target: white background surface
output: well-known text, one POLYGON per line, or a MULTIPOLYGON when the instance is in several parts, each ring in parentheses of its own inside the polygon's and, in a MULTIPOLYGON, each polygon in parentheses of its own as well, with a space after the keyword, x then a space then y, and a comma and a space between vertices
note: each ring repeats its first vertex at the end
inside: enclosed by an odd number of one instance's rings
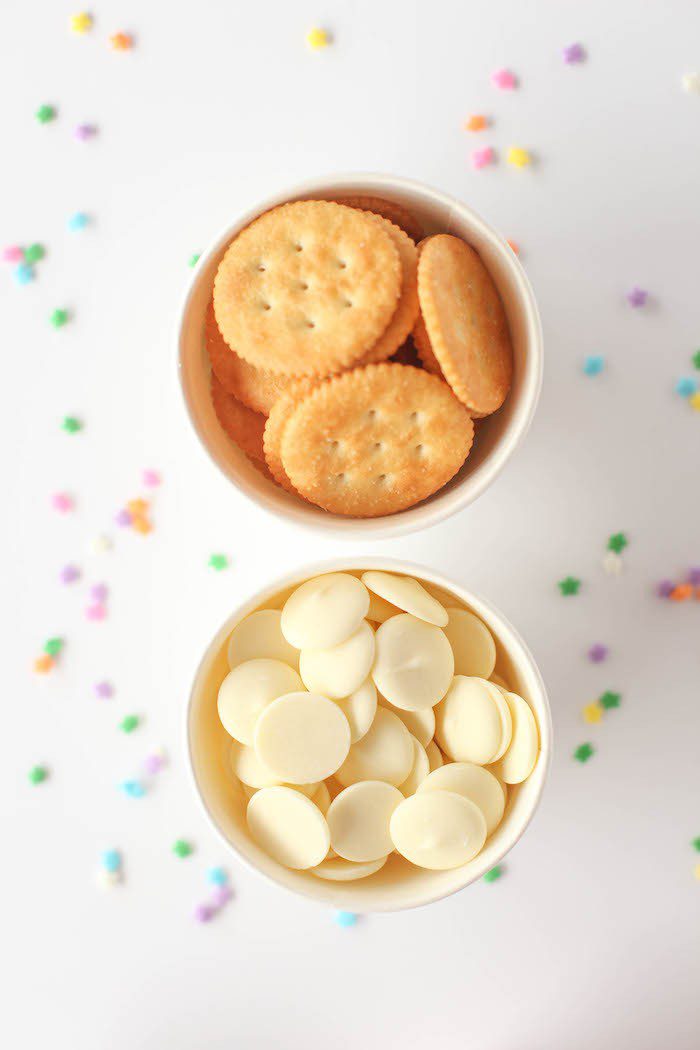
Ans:
POLYGON ((33 287, 20 288, 2 271, 3 588, 6 685, 0 749, 3 867, 4 1036, 13 1048, 283 1047, 288 1050, 398 1046, 527 1050, 697 1047, 700 891, 690 839, 700 832, 699 714, 700 606, 662 603, 653 596, 653 582, 700 563, 698 472, 700 418, 672 390, 700 343, 698 292, 700 98, 682 93, 680 75, 700 66, 700 7, 684 2, 340 3, 100 3, 93 34, 74 38, 66 29, 72 6, 44 1, 6 11, 0 43, 4 159, 0 219, 1 243, 42 241, 49 249, 33 287), (520 245, 543 315, 547 355, 543 399, 529 439, 491 490, 463 515, 420 535, 356 550, 410 558, 438 568, 494 601, 528 639, 549 686, 557 751, 541 811, 496 885, 481 884, 424 911, 363 919, 353 930, 338 929, 329 912, 263 884, 229 859, 200 814, 183 760, 183 710, 195 662, 219 623, 253 588, 306 560, 352 552, 352 545, 295 530, 262 515, 224 483, 187 430, 175 375, 174 316, 189 273, 187 263, 240 208, 286 183, 332 170, 378 170, 416 177, 460 196, 520 245), (143 467, 162 470, 152 537, 114 529, 113 514, 139 490, 143 467), (213 862, 229 866, 237 899, 207 928, 191 919, 213 862), (533 169, 470 171, 468 151, 485 143, 528 146, 538 157, 533 169), (172 762, 143 801, 127 801, 116 788, 157 744, 167 747, 172 762), (93 880, 101 849, 121 848, 127 875, 123 888, 103 894, 93 880), (42 681, 29 670, 46 636, 68 639, 60 670, 42 681), (624 704, 599 726, 585 726, 580 708, 606 688, 622 691, 624 704), (611 579, 600 568, 607 536, 620 529, 630 534, 623 578, 611 579), (109 618, 100 625, 84 620, 87 586, 101 580, 110 585, 109 618), (505 96, 490 88, 489 73, 504 64, 519 74, 521 90, 505 96), (303 35, 315 23, 333 30, 336 45, 317 55, 306 50, 303 35), (460 126, 474 110, 494 116, 490 133, 470 137, 460 126), (106 37, 121 28, 137 35, 133 54, 112 54, 106 37), (77 512, 61 518, 48 505, 57 488, 75 493, 77 512), (623 294, 634 283, 652 291, 649 308, 631 311, 623 294), (580 596, 562 600, 555 582, 569 572, 585 580, 580 596), (565 67, 560 49, 579 39, 588 50, 586 64, 565 67), (607 371, 591 380, 580 372, 585 353, 604 353, 607 371), (68 560, 83 566, 83 583, 64 589, 56 578, 68 560), (93 229, 70 235, 65 220, 78 209, 95 216, 93 229), (74 310, 74 322, 55 333, 46 318, 57 305, 74 310), (89 555, 89 540, 107 530, 116 540, 111 554, 89 555), (36 761, 50 765, 51 781, 32 789, 25 774, 36 761), (595 640, 612 647, 607 664, 591 666, 584 653, 595 640), (60 119, 42 128, 32 117, 42 101, 57 105, 60 119), (96 141, 78 144, 71 131, 81 121, 99 125, 96 141), (144 716, 144 726, 128 737, 115 727, 131 711, 144 716), (596 756, 583 767, 570 754, 585 739, 596 743, 596 756), (91 685, 104 677, 116 685, 113 701, 96 701, 91 685), (82 434, 66 436, 59 421, 72 412, 86 420, 82 434), (221 549, 232 557, 227 573, 207 569, 208 555, 221 549), (180 835, 198 847, 186 862, 169 852, 180 835))

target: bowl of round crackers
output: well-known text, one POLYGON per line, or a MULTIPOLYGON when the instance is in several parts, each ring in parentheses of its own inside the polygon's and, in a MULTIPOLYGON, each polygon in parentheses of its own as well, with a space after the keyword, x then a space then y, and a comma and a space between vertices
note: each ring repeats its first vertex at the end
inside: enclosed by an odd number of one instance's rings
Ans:
POLYGON ((228 479, 258 505, 294 523, 340 533, 386 537, 431 526, 472 502, 492 483, 523 438, 533 418, 541 386, 543 353, 541 325, 532 289, 518 259, 506 241, 459 200, 419 183, 382 174, 318 178, 287 190, 251 208, 226 227, 199 260, 182 305, 179 322, 179 373, 188 415, 206 452, 228 479))

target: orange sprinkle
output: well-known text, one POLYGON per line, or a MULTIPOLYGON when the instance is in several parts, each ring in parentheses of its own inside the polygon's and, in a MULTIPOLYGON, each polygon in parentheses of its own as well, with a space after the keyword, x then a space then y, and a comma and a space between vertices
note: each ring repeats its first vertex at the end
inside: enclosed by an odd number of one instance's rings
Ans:
POLYGON ((676 586, 669 596, 670 599, 674 601, 683 601, 687 600, 693 596, 694 590, 693 585, 685 583, 687 584, 681 584, 676 586))
POLYGON ((54 667, 55 661, 49 654, 43 654, 37 658, 34 663, 34 671, 38 673, 47 673, 54 667))
POLYGON ((120 32, 110 36, 110 44, 113 49, 119 51, 128 50, 133 47, 133 37, 129 34, 120 32))
POLYGON ((147 501, 143 499, 132 499, 127 504, 127 510, 134 516, 142 516, 146 514, 149 508, 149 505, 147 501))
POLYGON ((519 245, 515 241, 508 239, 506 242, 517 257, 520 253, 520 249, 519 245))
POLYGON ((464 129, 472 132, 484 130, 487 126, 488 123, 486 117, 480 114, 472 114, 464 125, 464 129))
POLYGON ((134 515, 132 522, 132 526, 134 530, 144 535, 149 533, 152 531, 153 527, 150 521, 144 515, 134 515))

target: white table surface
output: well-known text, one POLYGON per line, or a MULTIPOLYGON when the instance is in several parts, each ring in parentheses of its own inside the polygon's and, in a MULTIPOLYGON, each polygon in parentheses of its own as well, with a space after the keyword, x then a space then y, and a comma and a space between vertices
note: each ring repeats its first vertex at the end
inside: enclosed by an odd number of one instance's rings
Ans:
POLYGON ((698 467, 700 419, 673 391, 699 345, 700 97, 682 92, 681 75, 700 66, 700 8, 694 2, 416 2, 176 3, 102 0, 92 34, 75 38, 66 27, 77 6, 42 0, 6 10, 0 42, 4 190, 0 198, 1 244, 43 242, 49 250, 32 287, 19 288, 2 263, 3 581, 4 660, 8 675, 1 746, 5 999, 0 1027, 12 1048, 383 1048, 393 1046, 531 1050, 697 1047, 700 890, 690 840, 700 833, 699 745, 700 605, 663 603, 653 595, 654 582, 700 562, 698 467), (539 300, 546 337, 546 376, 539 412, 525 445, 479 504, 431 531, 392 542, 352 544, 296 530, 263 515, 222 481, 187 427, 175 376, 174 315, 189 273, 186 262, 242 207, 288 182, 333 170, 378 170, 416 177, 458 195, 519 244, 539 300), (541 810, 495 885, 480 884, 427 910, 364 919, 351 931, 337 928, 329 911, 264 884, 229 858, 199 810, 183 760, 183 708, 197 657, 219 624, 248 592, 299 563, 354 551, 407 557, 434 566, 487 596, 519 627, 536 655, 551 693, 557 751, 541 810), (162 470, 152 537, 115 529, 112 516, 139 488, 142 468, 162 470), (210 864, 228 865, 237 899, 205 928, 192 919, 210 864), (116 787, 159 744, 172 758, 146 799, 129 802, 116 787), (115 891, 99 891, 94 878, 100 851, 114 845, 125 856, 126 882, 115 891), (60 669, 43 681, 30 672, 44 639, 56 633, 68 640, 60 669), (598 727, 583 724, 581 706, 607 688, 622 691, 624 704, 598 727), (600 567, 607 536, 621 529, 630 535, 623 577, 608 577, 600 567), (100 625, 84 618, 88 584, 101 581, 110 586, 109 617, 100 625), (483 141, 502 151, 498 166, 475 174, 468 152, 483 141), (511 96, 493 91, 488 76, 499 65, 513 68, 522 84, 511 96), (334 31, 334 47, 310 54, 303 35, 315 23, 334 31), (519 172, 502 159, 509 144, 531 147, 538 164, 519 172), (471 137, 460 126, 473 110, 493 115, 492 131, 471 137), (138 37, 132 54, 112 54, 106 37, 121 28, 138 37), (59 488, 76 494, 76 512, 61 518, 48 503, 59 488), (560 49, 580 39, 589 55, 581 66, 564 66, 560 49), (555 582, 570 572, 585 581, 579 597, 562 599, 555 582), (623 295, 635 283, 651 290, 649 307, 632 311, 623 295), (83 567, 83 582, 66 589, 56 577, 69 560, 83 567), (92 229, 68 234, 65 220, 78 209, 95 216, 92 229), (75 312, 71 325, 54 332, 46 317, 64 304, 75 312), (42 101, 57 105, 60 118, 42 128, 32 116, 42 101), (584 653, 597 640, 612 647, 608 662, 594 667, 584 653), (604 375, 582 376, 584 354, 605 354, 604 375), (32 788, 25 777, 35 761, 50 766, 50 781, 32 788), (89 541, 106 530, 116 542, 109 554, 89 554, 89 541), (113 701, 95 701, 91 685, 103 677, 115 682, 113 701), (99 125, 95 141, 76 143, 71 128, 84 121, 99 125), (588 739, 598 750, 587 766, 571 760, 573 748, 588 739), (170 853, 175 838, 191 838, 197 851, 185 862, 170 853), (59 427, 66 413, 85 419, 84 432, 68 437, 59 427), (206 567, 212 550, 230 554, 231 568, 219 574, 206 567), (126 738, 116 724, 133 710, 144 725, 126 738))

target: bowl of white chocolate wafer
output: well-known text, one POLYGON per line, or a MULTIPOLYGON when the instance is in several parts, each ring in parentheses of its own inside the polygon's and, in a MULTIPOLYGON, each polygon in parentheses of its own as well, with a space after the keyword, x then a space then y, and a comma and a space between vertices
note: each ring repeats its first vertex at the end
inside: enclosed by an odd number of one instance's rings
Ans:
POLYGON ((187 713, 188 754, 196 790, 215 829, 241 860, 276 884, 335 907, 361 912, 399 910, 433 902, 469 885, 495 867, 524 832, 538 805, 547 775, 551 745, 551 720, 546 692, 534 659, 510 623, 486 601, 425 567, 381 558, 359 558, 306 567, 269 585, 236 610, 212 640, 196 672, 187 713))
POLYGON ((535 300, 524 270, 508 243, 463 203, 424 185, 390 176, 356 175, 321 178, 288 189, 252 207, 227 227, 198 261, 179 318, 179 373, 188 415, 206 452, 233 485, 264 508, 294 523, 337 533, 389 537, 434 524, 473 501, 492 483, 527 431, 538 401, 542 371, 542 333, 535 300))

